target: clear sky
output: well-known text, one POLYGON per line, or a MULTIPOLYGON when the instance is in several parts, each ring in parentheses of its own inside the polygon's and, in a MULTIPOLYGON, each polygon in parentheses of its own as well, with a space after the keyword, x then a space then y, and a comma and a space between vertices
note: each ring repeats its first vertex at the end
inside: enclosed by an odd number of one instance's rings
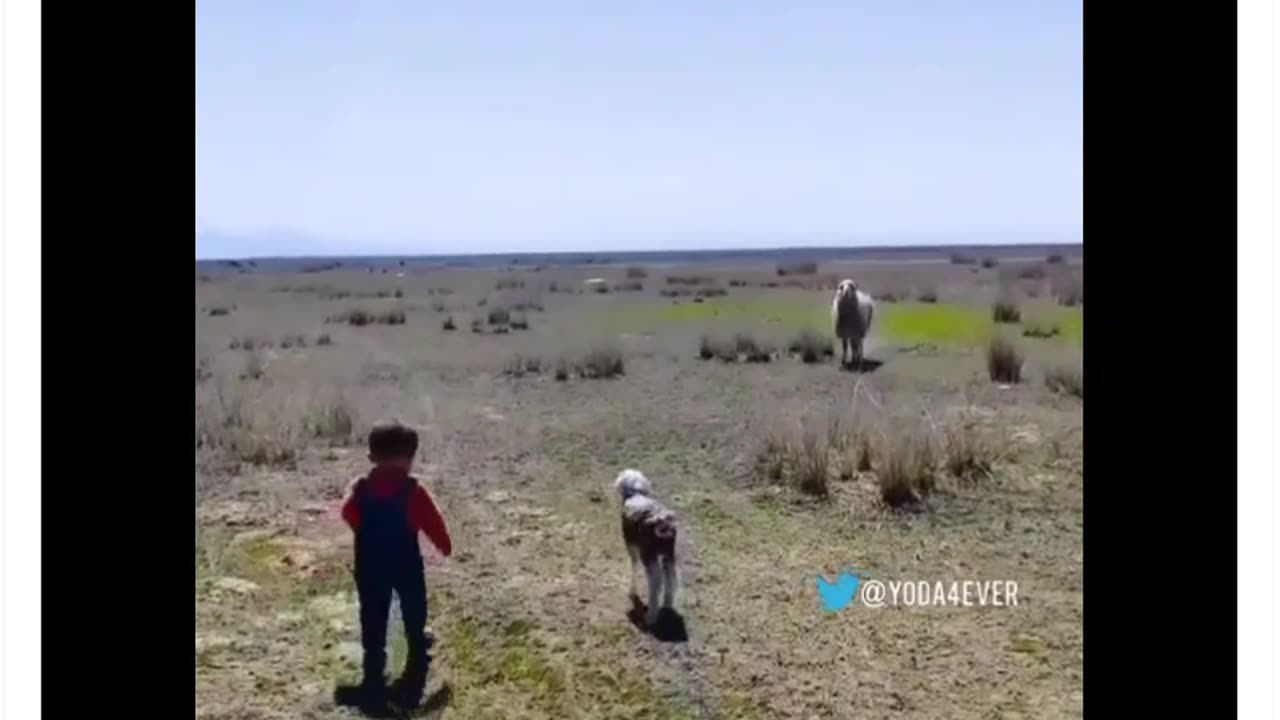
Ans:
POLYGON ((936 242, 1080 241, 1082 223, 1082 1, 1029 0, 636 1, 218 0, 197 3, 196 175, 197 256, 488 252, 936 242))

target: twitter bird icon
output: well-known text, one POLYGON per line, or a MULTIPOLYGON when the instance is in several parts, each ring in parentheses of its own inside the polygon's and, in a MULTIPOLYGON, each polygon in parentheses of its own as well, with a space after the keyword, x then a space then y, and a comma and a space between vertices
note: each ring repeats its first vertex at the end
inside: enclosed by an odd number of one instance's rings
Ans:
POLYGON ((831 612, 842 610, 850 604, 856 595, 860 582, 859 575, 845 571, 840 574, 834 583, 819 575, 817 579, 817 589, 826 611, 831 612))

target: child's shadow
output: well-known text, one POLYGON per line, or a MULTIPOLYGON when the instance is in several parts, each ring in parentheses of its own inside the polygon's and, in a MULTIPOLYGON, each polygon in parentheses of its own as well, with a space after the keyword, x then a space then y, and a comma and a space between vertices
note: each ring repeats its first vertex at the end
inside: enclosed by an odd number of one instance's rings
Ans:
POLYGON ((647 608, 644 602, 635 594, 630 594, 631 607, 627 614, 628 619, 640 630, 651 634, 654 638, 664 642, 688 642, 687 629, 683 618, 674 608, 665 608, 660 610, 656 623, 653 627, 647 627, 644 621, 647 608))
POLYGON ((851 361, 841 363, 843 370, 848 372, 865 373, 873 372, 883 365, 883 361, 865 357, 857 362, 851 361))
MULTIPOLYGON (((444 683, 418 706, 414 708, 403 708, 393 703, 377 708, 361 708, 361 712, 367 717, 382 718, 439 718, 452 700, 452 689, 448 683, 444 683)), ((355 685, 340 685, 334 690, 334 704, 349 707, 360 707, 362 698, 360 686, 355 685)))

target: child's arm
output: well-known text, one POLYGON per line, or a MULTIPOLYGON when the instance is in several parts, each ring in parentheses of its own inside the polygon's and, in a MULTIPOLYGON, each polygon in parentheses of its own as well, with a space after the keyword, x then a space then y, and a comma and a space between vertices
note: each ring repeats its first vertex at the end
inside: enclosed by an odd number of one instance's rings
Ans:
POLYGON ((440 553, 446 558, 450 556, 452 551, 451 541, 446 524, 434 501, 424 487, 420 486, 414 496, 413 514, 416 525, 428 538, 440 553))
POLYGON ((343 519, 353 531, 358 530, 360 523, 359 503, 355 500, 355 492, 360 479, 358 478, 351 482, 347 489, 345 498, 342 505, 341 511, 341 515, 343 519))

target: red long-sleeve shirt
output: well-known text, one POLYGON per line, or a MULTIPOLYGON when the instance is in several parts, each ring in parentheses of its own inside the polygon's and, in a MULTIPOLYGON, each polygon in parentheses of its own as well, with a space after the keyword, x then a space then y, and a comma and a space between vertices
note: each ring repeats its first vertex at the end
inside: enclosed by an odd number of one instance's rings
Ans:
MULTIPOLYGON (((381 499, 390 497, 403 490, 405 482, 416 485, 409 499, 409 515, 414 527, 424 533, 443 557, 450 557, 452 550, 451 539, 443 518, 431 495, 412 477, 403 472, 390 468, 375 468, 365 479, 366 491, 381 499)), ((342 517, 353 531, 358 529, 361 521, 359 504, 354 495, 356 486, 363 479, 357 479, 350 484, 341 511, 342 517)))

